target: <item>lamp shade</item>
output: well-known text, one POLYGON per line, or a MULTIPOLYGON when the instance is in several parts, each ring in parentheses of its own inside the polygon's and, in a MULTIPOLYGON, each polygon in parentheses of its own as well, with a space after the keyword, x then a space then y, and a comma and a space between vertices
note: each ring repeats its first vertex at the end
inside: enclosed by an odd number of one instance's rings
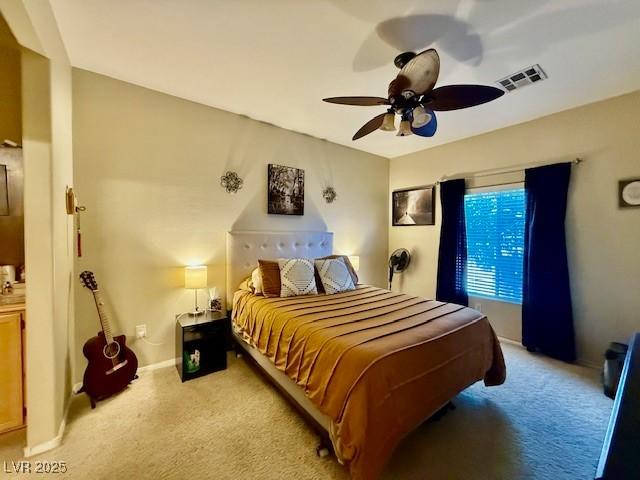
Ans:
POLYGON ((202 289, 207 287, 207 266, 189 266, 185 268, 185 289, 202 289))
POLYGON ((355 271, 358 272, 359 270, 360 257, 357 255, 349 255, 348 257, 350 262, 352 265, 355 271))

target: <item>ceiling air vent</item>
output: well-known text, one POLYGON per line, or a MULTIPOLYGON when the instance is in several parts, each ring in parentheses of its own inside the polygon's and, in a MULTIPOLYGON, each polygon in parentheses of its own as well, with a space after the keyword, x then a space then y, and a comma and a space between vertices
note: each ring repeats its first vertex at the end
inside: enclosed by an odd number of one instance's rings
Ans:
POLYGON ((509 92, 522 88, 530 84, 542 81, 548 77, 539 64, 535 64, 520 71, 516 72, 501 79, 496 82, 497 85, 509 92))

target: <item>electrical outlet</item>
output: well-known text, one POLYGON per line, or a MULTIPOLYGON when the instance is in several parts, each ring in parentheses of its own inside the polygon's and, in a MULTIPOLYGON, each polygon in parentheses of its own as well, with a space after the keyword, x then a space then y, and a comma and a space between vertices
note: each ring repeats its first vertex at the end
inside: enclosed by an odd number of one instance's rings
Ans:
POLYGON ((135 327, 136 331, 136 338, 141 339, 139 338, 144 338, 148 335, 147 334, 146 324, 141 324, 143 325, 138 325, 135 327))
POLYGON ((482 304, 480 303, 475 303, 474 305, 474 309, 480 312, 482 312, 482 304))

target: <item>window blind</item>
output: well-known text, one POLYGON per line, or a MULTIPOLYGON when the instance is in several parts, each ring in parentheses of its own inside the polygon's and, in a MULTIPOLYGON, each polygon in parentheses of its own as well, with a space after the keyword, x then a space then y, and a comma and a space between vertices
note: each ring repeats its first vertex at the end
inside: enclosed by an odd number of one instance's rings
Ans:
POLYGON ((513 303, 522 303, 524 235, 526 200, 524 187, 470 193, 465 194, 465 215, 467 242, 467 269, 466 290, 469 295, 513 303))

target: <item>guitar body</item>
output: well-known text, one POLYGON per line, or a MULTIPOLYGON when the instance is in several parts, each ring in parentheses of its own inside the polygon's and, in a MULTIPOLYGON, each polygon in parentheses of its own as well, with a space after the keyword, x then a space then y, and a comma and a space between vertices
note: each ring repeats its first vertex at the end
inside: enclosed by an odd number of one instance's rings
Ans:
POLYGON ((138 362, 134 352, 126 347, 126 337, 122 335, 113 337, 113 342, 108 345, 104 333, 99 331, 98 335, 88 340, 83 347, 83 353, 89 362, 84 374, 82 391, 89 395, 93 408, 96 400, 101 400, 121 391, 136 377, 138 362))
POLYGON ((83 386, 80 392, 85 392, 89 396, 91 407, 95 409, 96 401, 101 400, 121 391, 136 377, 138 362, 136 356, 126 345, 126 339, 125 335, 113 336, 109 319, 101 297, 97 282, 92 271, 83 271, 80 276, 83 286, 91 291, 96 305, 102 329, 97 335, 86 342, 83 348, 83 352, 88 361, 83 380, 83 386))

